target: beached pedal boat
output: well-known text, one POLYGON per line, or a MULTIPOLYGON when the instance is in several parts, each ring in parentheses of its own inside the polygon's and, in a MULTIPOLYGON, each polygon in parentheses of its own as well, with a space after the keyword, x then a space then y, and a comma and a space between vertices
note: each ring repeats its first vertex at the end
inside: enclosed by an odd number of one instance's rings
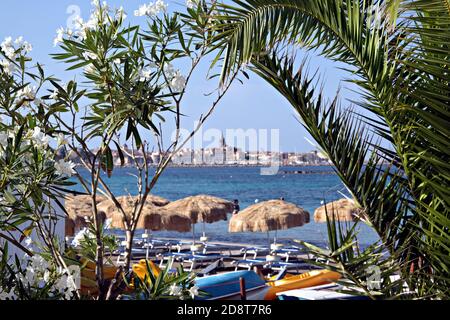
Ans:
POLYGON ((363 291, 360 295, 354 295, 346 293, 339 292, 339 290, 346 290, 343 286, 334 283, 332 284, 328 284, 312 287, 301 289, 290 290, 277 293, 278 300, 369 300, 369 297, 365 296, 363 291))
POLYGON ((263 300, 269 289, 264 280, 253 271, 236 271, 215 275, 202 277, 196 279, 195 283, 199 290, 205 292, 208 296, 196 297, 196 300, 241 300, 241 295, 240 278, 244 278, 245 282, 246 296, 247 300, 263 300))
POLYGON ((277 297, 277 293, 290 290, 306 288, 326 284, 331 283, 341 278, 341 275, 338 273, 333 271, 322 269, 324 270, 315 270, 308 272, 302 274, 296 275, 287 274, 283 279, 279 280, 269 280, 267 283, 269 289, 264 299, 267 300, 275 300, 277 297))
MULTIPOLYGON (((81 271, 81 281, 80 290, 81 294, 86 295, 93 295, 98 293, 98 288, 96 280, 96 274, 95 269, 96 265, 91 261, 84 261, 85 267, 81 271)), ((105 264, 103 267, 104 277, 105 280, 112 280, 116 276, 117 270, 117 266, 109 265, 105 264)))

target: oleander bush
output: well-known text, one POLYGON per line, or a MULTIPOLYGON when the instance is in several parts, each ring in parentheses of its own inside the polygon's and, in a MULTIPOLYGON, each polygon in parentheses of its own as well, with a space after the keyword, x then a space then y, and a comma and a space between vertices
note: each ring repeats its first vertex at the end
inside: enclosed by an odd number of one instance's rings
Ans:
POLYGON ((69 299, 77 297, 76 288, 70 271, 62 256, 61 244, 64 239, 55 233, 55 227, 60 220, 65 218, 61 201, 64 194, 74 183, 68 180, 73 173, 74 164, 59 155, 66 142, 65 134, 58 130, 53 120, 53 115, 61 110, 51 107, 50 99, 44 88, 54 78, 46 75, 42 66, 38 63, 34 64, 29 55, 32 49, 32 45, 20 37, 14 40, 9 36, 1 42, 0 58, 0 236, 1 249, 0 294, 2 299, 69 299), (9 254, 12 248, 18 248, 24 254, 9 254), (35 252, 38 247, 42 255, 35 252), (35 235, 33 242, 30 235, 35 235))
MULTIPOLYGON (((93 0, 89 21, 76 16, 73 28, 59 28, 53 41, 56 48, 52 56, 55 60, 67 64, 67 71, 77 79, 64 83, 56 77, 46 75, 40 64, 31 65, 30 53, 32 46, 21 38, 14 40, 8 36, 1 44, 0 77, 0 199, 0 239, 24 251, 32 259, 42 251, 48 254, 48 261, 62 270, 68 270, 71 265, 78 265, 85 269, 87 263, 92 267, 97 288, 94 299, 115 299, 127 290, 124 279, 130 276, 131 252, 136 228, 148 196, 172 158, 188 141, 210 116, 225 94, 237 75, 233 75, 228 83, 208 94, 213 98, 209 110, 199 118, 198 124, 188 137, 181 137, 181 123, 183 118, 188 84, 201 61, 208 56, 209 28, 214 5, 200 5, 195 1, 185 2, 190 9, 187 13, 169 13, 165 2, 160 0, 138 7, 133 14, 146 20, 146 28, 127 23, 124 8, 114 8, 103 1, 93 0), (57 223, 65 218, 63 199, 74 184, 75 179, 92 200, 92 216, 86 228, 76 235, 74 245, 66 243, 70 248, 62 248, 62 240, 55 233, 57 223), (97 207, 100 194, 114 203, 122 218, 126 239, 124 272, 113 279, 106 279, 104 268, 115 245, 115 238, 106 233, 97 207), (113 151, 117 154, 122 166, 128 157, 134 166, 138 196, 131 212, 126 212, 107 183, 114 171, 113 151), (164 147, 163 125, 168 117, 175 120, 175 137, 169 147, 164 147), (147 154, 155 149, 159 151, 161 158, 154 171, 148 164, 147 154), (39 238, 34 247, 24 246, 23 241, 36 233, 39 238), (79 173, 87 169, 89 178, 79 173), (186 70, 177 69, 179 65, 187 65, 186 70), (92 150, 92 144, 100 146, 92 150), (139 161, 138 153, 144 157, 139 161)), ((17 264, 14 269, 11 264, 10 272, 21 272, 17 264)), ((184 273, 179 281, 184 281, 188 273, 184 273)), ((7 295, 11 292, 8 286, 3 293, 7 295)), ((27 268, 24 260, 19 266, 27 268)), ((177 285, 177 278, 170 283, 177 285)), ((81 298, 77 289, 76 297, 81 298)))

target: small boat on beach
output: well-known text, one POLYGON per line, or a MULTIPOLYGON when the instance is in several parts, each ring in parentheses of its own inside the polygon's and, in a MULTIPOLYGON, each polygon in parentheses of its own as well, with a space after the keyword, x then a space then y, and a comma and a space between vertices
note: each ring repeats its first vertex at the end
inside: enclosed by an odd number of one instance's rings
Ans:
MULTIPOLYGON (((81 293, 85 295, 92 294, 98 294, 98 289, 96 281, 96 274, 95 269, 96 265, 91 261, 83 261, 84 266, 81 270, 80 289, 81 293)), ((103 267, 104 276, 105 280, 112 280, 116 275, 117 271, 117 267, 106 263, 103 267)))
POLYGON ((362 291, 361 295, 354 295, 338 291, 346 289, 343 286, 335 284, 325 284, 327 285, 322 285, 300 289, 291 290, 279 292, 277 294, 278 300, 369 300, 369 297, 365 296, 362 291))
POLYGON ((253 271, 236 271, 215 275, 202 277, 196 279, 196 285, 199 289, 207 294, 208 296, 196 297, 196 300, 241 300, 241 293, 240 278, 245 279, 245 288, 247 300, 263 300, 270 288, 262 278, 253 271))
POLYGON ((308 272, 302 274, 296 275, 287 274, 283 279, 279 280, 269 280, 266 284, 270 287, 264 299, 267 300, 275 300, 277 297, 277 293, 290 290, 299 289, 322 285, 331 283, 341 278, 341 275, 338 273, 333 271, 322 269, 324 270, 315 270, 308 272))

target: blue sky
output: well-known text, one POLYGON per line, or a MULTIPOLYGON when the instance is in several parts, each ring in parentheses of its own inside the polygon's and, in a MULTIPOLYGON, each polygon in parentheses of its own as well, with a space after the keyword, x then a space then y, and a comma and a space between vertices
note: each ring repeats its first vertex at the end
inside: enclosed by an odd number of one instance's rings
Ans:
MULTIPOLYGON (((245 81, 244 85, 237 83, 233 86, 204 127, 204 131, 211 127, 224 131, 228 129, 280 129, 280 147, 282 151, 309 151, 314 149, 305 139, 308 135, 295 118, 294 110, 290 106, 276 91, 255 75, 250 74, 251 79, 245 81)), ((80 1, 72 0, 42 0, 38 1, 26 0, 1 0, 0 5, 0 40, 10 35, 14 38, 22 36, 33 45, 32 58, 44 65, 47 73, 52 74, 64 81, 71 79, 73 75, 64 71, 67 66, 52 59, 49 54, 58 52, 58 48, 52 47, 57 27, 66 26, 66 21, 75 11, 73 5, 80 8, 80 14, 86 21, 89 17, 91 7, 89 0, 80 1)), ((187 98, 183 107, 185 113, 188 117, 183 120, 183 127, 189 130, 193 128, 193 121, 209 108, 209 100, 204 95, 217 85, 216 80, 205 81, 208 60, 204 62, 189 85, 187 98)), ((345 72, 337 68, 337 64, 310 53, 310 70, 318 69, 322 77, 324 92, 327 97, 332 98, 340 86, 341 98, 356 99, 356 95, 348 90, 350 85, 342 81, 349 76, 345 72)), ((127 19, 131 23, 143 24, 146 18, 133 16, 133 11, 139 7, 144 1, 129 0, 125 1, 114 0, 107 3, 113 6, 123 6, 128 15, 127 19)), ((183 10, 183 1, 169 1, 169 10, 183 10)), ((169 123, 166 131, 170 131, 169 123)), ((183 70, 182 64, 179 68, 183 70)))

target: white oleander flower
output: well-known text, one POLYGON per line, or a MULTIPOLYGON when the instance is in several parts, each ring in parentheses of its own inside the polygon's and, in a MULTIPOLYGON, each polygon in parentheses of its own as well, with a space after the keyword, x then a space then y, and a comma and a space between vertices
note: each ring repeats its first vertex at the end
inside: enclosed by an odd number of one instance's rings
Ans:
POLYGON ((158 14, 160 11, 166 12, 168 5, 169 4, 167 4, 162 0, 157 0, 154 6, 156 10, 157 12, 158 10, 158 14))
POLYGON ((177 92, 181 92, 185 88, 186 84, 186 79, 184 76, 183 77, 179 71, 177 71, 170 83, 170 87, 171 87, 173 91, 177 92))
POLYGON ((186 0, 186 6, 191 9, 196 5, 197 5, 197 1, 193 0, 186 0))
POLYGON ((44 133, 40 131, 42 130, 38 127, 35 127, 32 134, 31 139, 34 143, 36 146, 46 148, 48 145, 50 140, 50 136, 49 136, 44 133))
POLYGON ((10 47, 12 47, 13 41, 11 36, 8 37, 7 36, 1 44, 1 49, 5 51, 4 49, 10 47))
POLYGON ((91 4, 95 7, 91 14, 89 20, 84 26, 85 29, 95 29, 102 24, 108 24, 109 22, 109 12, 111 12, 110 8, 106 1, 103 1, 101 6, 100 7, 100 2, 93 3, 91 4))
POLYGON ((15 65, 8 60, 6 59, 2 59, 4 60, 0 60, 0 66, 2 66, 3 72, 7 74, 8 75, 12 75, 13 73, 16 69, 15 65))
POLYGON ((61 27, 56 30, 56 34, 57 34, 55 38, 54 39, 54 46, 57 46, 59 42, 60 43, 63 42, 63 38, 64 38, 65 31, 63 27, 61 27))
POLYGON ((118 10, 116 11, 115 20, 119 20, 120 19, 125 20, 127 17, 127 15, 125 14, 123 6, 120 6, 118 10))
POLYGON ((49 98, 55 100, 58 98, 58 93, 59 93, 57 89, 55 89, 51 95, 50 94, 49 98))
POLYGON ((14 42, 18 47, 21 51, 22 49, 25 54, 31 52, 32 50, 32 45, 26 41, 24 41, 22 36, 21 36, 14 41, 14 42))
POLYGON ((17 38, 14 42, 14 44, 18 45, 20 47, 22 45, 23 41, 23 36, 21 36, 17 38))
POLYGON ((83 52, 82 55, 83 56, 85 60, 94 60, 98 59, 98 58, 97 54, 90 52, 83 52))
POLYGON ((22 282, 26 284, 31 284, 31 285, 35 283, 36 282, 36 278, 37 276, 35 271, 33 267, 32 266, 28 266, 25 271, 25 276, 21 278, 22 282))
POLYGON ((176 296, 181 296, 182 294, 182 288, 174 283, 170 286, 170 290, 169 295, 176 296))
POLYGON ((168 79, 172 79, 174 76, 176 72, 172 64, 168 63, 164 65, 164 73, 165 75, 168 79))
POLYGON ((75 16, 77 17, 73 18, 73 23, 76 29, 82 29, 84 26, 84 20, 79 16, 75 16))
POLYGON ((151 73, 152 73, 150 69, 143 69, 139 71, 139 81, 145 81, 150 79, 151 77, 151 73))
POLYGON ((84 72, 88 74, 92 74, 92 73, 96 72, 96 69, 94 65, 92 64, 88 64, 88 65, 84 67, 84 72))
POLYGON ((54 286, 54 287, 59 293, 64 295, 64 299, 68 300, 72 298, 73 294, 72 290, 73 291, 77 290, 77 289, 74 285, 74 281, 71 275, 63 274, 57 281, 54 286))
POLYGON ((65 34, 66 32, 66 35, 70 38, 72 38, 74 34, 74 31, 71 29, 66 29, 65 34))
POLYGON ((66 161, 62 159, 60 159, 54 164, 55 170, 56 168, 56 173, 62 176, 65 176, 70 177, 74 174, 76 173, 74 169, 75 165, 72 161, 66 161))
POLYGON ((23 50, 27 53, 31 52, 33 48, 31 44, 27 42, 25 42, 23 46, 23 50))
POLYGON ((13 60, 14 59, 16 55, 16 51, 13 46, 13 42, 12 37, 6 37, 2 43, 1 42, 0 47, 4 53, 6 57, 13 60))
POLYGON ((95 13, 92 14, 91 14, 90 18, 85 24, 84 22, 83 29, 86 30, 92 30, 96 29, 99 24, 99 23, 98 15, 95 13))
POLYGON ((39 273, 42 272, 42 273, 50 267, 49 263, 43 257, 39 255, 35 255, 30 258, 30 264, 32 269, 39 273))
POLYGON ((193 297, 198 296, 199 292, 199 288, 196 286, 194 286, 189 289, 189 293, 190 293, 192 298, 195 298, 193 297))
POLYGON ((68 275, 67 278, 67 287, 69 290, 71 295, 72 293, 72 292, 77 290, 78 289, 76 285, 77 282, 74 276, 72 275, 68 275))
POLYGON ((138 9, 134 11, 134 15, 139 17, 142 16, 146 15, 147 13, 147 5, 146 4, 139 6, 139 8, 138 9))
POLYGON ((165 2, 161 0, 157 0, 154 4, 152 1, 152 3, 141 5, 134 13, 135 16, 146 16, 144 15, 151 16, 149 17, 155 16, 161 12, 165 12, 166 11, 168 6, 165 2))
POLYGON ((66 138, 63 133, 59 133, 57 136, 57 146, 60 147, 64 145, 68 144, 68 140, 66 138))
POLYGON ((83 19, 79 16, 78 16, 74 18, 73 23, 75 28, 74 32, 74 36, 78 37, 77 38, 77 40, 81 41, 85 39, 86 37, 86 24, 83 19))
POLYGON ((28 85, 22 89, 18 91, 18 99, 22 99, 24 100, 23 105, 25 106, 29 106, 31 101, 34 101, 36 98, 36 88, 35 86, 31 87, 32 86, 28 85))
POLYGON ((19 99, 34 100, 36 95, 36 87, 32 87, 29 85, 18 91, 18 95, 19 99))
POLYGON ((84 240, 84 232, 85 228, 81 230, 74 236, 74 237, 71 243, 72 246, 74 247, 78 247, 80 246, 80 242, 83 238, 84 240))
POLYGON ((77 36, 77 40, 82 41, 86 38, 86 30, 84 29, 79 29, 81 30, 76 30, 75 33, 76 38, 77 36))
POLYGON ((88 228, 84 228, 79 231, 78 232, 74 237, 71 244, 72 246, 77 247, 81 245, 81 241, 84 240, 85 236, 90 237, 88 238, 93 238, 96 236, 90 232, 88 228))

